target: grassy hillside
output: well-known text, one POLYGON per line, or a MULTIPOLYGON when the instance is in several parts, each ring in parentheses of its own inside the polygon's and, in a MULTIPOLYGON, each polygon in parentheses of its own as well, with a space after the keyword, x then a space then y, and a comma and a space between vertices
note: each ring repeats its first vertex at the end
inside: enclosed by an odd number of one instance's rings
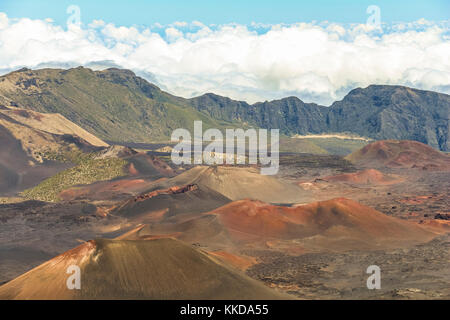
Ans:
POLYGON ((335 138, 315 138, 301 139, 295 138, 301 140, 310 140, 308 141, 321 149, 326 150, 327 153, 334 155, 347 155, 355 151, 360 149, 369 143, 369 142, 362 140, 343 139, 335 138))
POLYGON ((328 151, 308 139, 300 139, 285 137, 280 137, 280 145, 279 150, 280 152, 297 153, 320 154, 328 154, 328 151))
POLYGON ((89 184, 97 181, 108 180, 124 175, 124 166, 128 163, 125 160, 117 158, 95 159, 95 153, 86 154, 80 153, 64 155, 60 160, 73 162, 77 165, 65 170, 45 180, 35 187, 24 191, 22 194, 23 197, 30 199, 53 202, 60 200, 58 196, 60 192, 72 186, 82 184, 89 184))
POLYGON ((167 140, 175 128, 186 128, 192 130, 194 120, 202 120, 205 129, 211 127, 220 128, 231 125, 225 121, 215 120, 191 106, 185 100, 168 94, 127 70, 111 69, 96 72, 85 68, 81 67, 67 70, 51 69, 35 70, 23 69, 0 77, 0 94, 4 96, 2 103, 46 113, 58 113, 100 138, 113 141, 149 142, 167 140))

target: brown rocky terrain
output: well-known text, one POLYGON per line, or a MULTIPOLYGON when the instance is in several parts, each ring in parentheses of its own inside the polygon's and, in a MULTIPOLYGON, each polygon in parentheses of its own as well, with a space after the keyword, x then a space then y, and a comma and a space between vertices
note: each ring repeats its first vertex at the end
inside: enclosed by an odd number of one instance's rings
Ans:
MULTIPOLYGON (((299 298, 318 299, 445 299, 449 297, 448 286, 450 278, 444 267, 448 262, 449 205, 450 173, 443 165, 446 155, 440 153, 421 161, 434 170, 426 170, 409 162, 404 166, 375 166, 367 168, 364 162, 350 161, 337 156, 321 155, 281 154, 280 171, 277 176, 261 177, 256 167, 195 167, 181 173, 156 157, 122 148, 113 147, 102 152, 111 156, 122 157, 135 166, 124 177, 72 187, 61 192, 61 201, 56 203, 22 202, 0 205, 0 282, 7 283, 0 290, 8 298, 34 297, 38 294, 52 298, 85 299, 98 298, 161 298, 154 290, 175 297, 154 282, 141 279, 141 272, 162 272, 178 280, 178 267, 166 261, 163 266, 150 263, 152 267, 144 266, 150 257, 161 250, 171 252, 171 246, 158 249, 144 243, 159 240, 183 242, 183 251, 199 253, 213 263, 212 271, 219 265, 234 274, 244 271, 255 280, 299 298), (107 281, 98 291, 90 289, 79 296, 68 295, 60 285, 35 293, 26 283, 34 283, 47 274, 52 275, 61 271, 47 267, 59 260, 62 266, 71 254, 58 256, 83 242, 100 238, 116 240, 96 240, 93 250, 81 250, 88 262, 97 250, 106 259, 101 267, 133 285, 121 288, 107 281), (382 276, 382 290, 368 290, 365 285, 367 266, 380 265, 382 276), (114 242, 121 248, 117 252, 135 262, 128 268, 118 261, 114 242), (134 290, 144 285, 150 287, 144 290, 134 290), (43 263, 41 267, 16 278, 43 263)), ((383 151, 398 160, 398 143, 384 143, 383 151)), ((91 272, 92 284, 99 276, 98 266, 88 264, 85 271, 91 272)), ((180 287, 185 293, 188 287, 180 287)))

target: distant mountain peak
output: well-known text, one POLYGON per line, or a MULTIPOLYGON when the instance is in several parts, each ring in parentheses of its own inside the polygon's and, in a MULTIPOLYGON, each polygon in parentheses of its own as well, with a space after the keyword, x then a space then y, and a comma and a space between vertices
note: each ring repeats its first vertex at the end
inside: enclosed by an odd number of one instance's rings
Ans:
POLYGON ((450 132, 449 128, 450 100, 449 95, 395 85, 382 85, 374 84, 364 88, 354 88, 342 100, 334 102, 330 107, 305 102, 294 96, 252 104, 242 101, 235 100, 210 92, 195 98, 186 99, 169 94, 129 70, 111 68, 100 71, 93 71, 89 68, 79 67, 67 70, 57 69, 23 70, 0 77, 0 94, 3 100, 41 112, 60 113, 70 120, 99 137, 111 141, 122 141, 145 142, 167 140, 173 130, 179 127, 191 128, 194 120, 201 119, 216 127, 224 121, 233 126, 249 125, 269 129, 279 129, 281 133, 287 135, 349 132, 375 139, 387 139, 414 140, 422 142, 444 151, 450 151, 450 132))

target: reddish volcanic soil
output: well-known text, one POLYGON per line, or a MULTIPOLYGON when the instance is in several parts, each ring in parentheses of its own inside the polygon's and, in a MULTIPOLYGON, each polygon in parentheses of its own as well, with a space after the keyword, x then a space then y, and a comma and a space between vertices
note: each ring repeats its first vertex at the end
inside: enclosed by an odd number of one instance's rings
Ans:
POLYGON ((225 251, 213 251, 211 252, 207 252, 211 255, 226 263, 231 265, 236 268, 244 271, 253 265, 257 263, 256 259, 252 257, 248 257, 236 255, 230 253, 225 251))
POLYGON ((144 190, 147 188, 150 182, 143 179, 121 179, 123 180, 103 181, 94 183, 90 185, 71 188, 63 191, 59 195, 60 198, 65 201, 80 200, 80 199, 99 200, 115 200, 121 198, 127 198, 144 190))
POLYGON ((148 224, 142 224, 137 227, 115 238, 117 240, 150 240, 154 239, 171 238, 177 238, 178 234, 177 233, 160 235, 155 235, 151 234, 151 229, 148 224))
MULTIPOLYGON (((372 250, 405 247, 429 241, 446 230, 445 227, 418 223, 418 221, 408 221, 388 216, 371 208, 345 198, 335 199, 290 207, 273 205, 254 200, 240 200, 225 205, 210 212, 176 216, 171 218, 147 220, 148 225, 128 232, 122 239, 152 239, 156 237, 172 237, 204 248, 208 251, 222 251, 235 255, 259 256, 245 253, 246 249, 268 250, 281 252, 291 255, 300 255, 309 252, 318 252, 329 251, 342 252, 350 250, 372 250)), ((166 211, 159 213, 163 216, 167 215, 166 211)))
POLYGON ((166 177, 170 177, 175 175, 175 171, 166 163, 155 156, 151 156, 143 153, 139 153, 125 159, 130 163, 127 168, 130 175, 137 176, 135 175, 144 176, 150 176, 154 178, 166 177))
POLYGON ((232 238, 239 242, 250 243, 257 241, 277 240, 288 240, 299 239, 304 246, 313 249, 317 247, 323 247, 336 250, 362 248, 375 248, 382 244, 386 247, 394 247, 428 241, 433 238, 436 234, 417 224, 390 217, 371 208, 362 205, 354 201, 343 198, 339 198, 295 207, 286 207, 270 205, 257 201, 244 200, 231 203, 209 213, 217 216, 232 238))
POLYGON ((443 220, 435 219, 433 220, 425 220, 420 222, 421 225, 424 226, 437 233, 445 233, 450 232, 450 221, 446 220, 443 220))
POLYGON ((415 196, 405 196, 405 198, 399 201, 406 204, 414 205, 423 204, 429 202, 433 203, 434 202, 444 200, 443 195, 435 194, 437 195, 432 194, 431 195, 415 196))
POLYGON ((134 198, 134 202, 138 202, 147 200, 162 194, 172 194, 170 195, 194 191, 194 190, 198 190, 198 186, 195 184, 188 184, 190 185, 180 186, 175 186, 165 189, 160 190, 156 190, 151 192, 140 195, 134 198))
POLYGON ((442 232, 433 227, 388 216, 371 208, 345 198, 337 198, 331 200, 316 202, 310 204, 291 207, 271 205, 260 201, 250 200, 240 200, 225 205, 208 213, 184 216, 184 219, 173 219, 169 221, 153 224, 145 229, 138 230, 139 238, 152 237, 159 235, 170 235, 188 243, 197 244, 210 250, 217 250, 229 252, 236 254, 247 248, 269 249, 295 255, 307 252, 324 251, 372 250, 383 248, 393 248, 407 246, 425 242, 430 240, 442 232))
POLYGON ((373 169, 365 169, 367 170, 360 171, 353 173, 346 173, 338 175, 325 177, 320 179, 329 182, 341 182, 355 184, 380 185, 387 185, 399 183, 405 180, 400 177, 392 175, 385 174, 377 170, 373 169))
POLYGON ((52 299, 71 299, 75 290, 68 290, 66 283, 68 276, 66 272, 69 266, 74 265, 81 266, 86 263, 90 256, 92 256, 96 249, 96 245, 94 241, 89 241, 56 257, 24 274, 0 288, 0 299, 52 299))
POLYGON ((427 145, 416 141, 402 140, 386 140, 374 142, 353 153, 346 157, 352 163, 366 167, 371 167, 410 168, 414 168, 426 170, 450 170, 450 156, 438 151, 427 145))

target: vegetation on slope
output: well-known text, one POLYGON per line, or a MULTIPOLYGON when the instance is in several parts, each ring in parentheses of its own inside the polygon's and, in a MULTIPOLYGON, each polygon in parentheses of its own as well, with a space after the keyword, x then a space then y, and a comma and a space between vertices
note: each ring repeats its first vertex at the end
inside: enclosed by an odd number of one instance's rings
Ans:
POLYGON ((222 128, 231 124, 225 121, 213 119, 209 116, 197 110, 184 99, 176 97, 164 92, 128 70, 110 69, 103 71, 93 71, 86 68, 80 67, 67 70, 55 69, 47 69, 35 70, 23 69, 0 77, 0 94, 6 97, 10 104, 40 112, 49 113, 59 113, 69 120, 101 139, 119 142, 144 142, 167 141, 174 129, 181 128, 192 130, 194 120, 202 120, 204 128, 222 128))
POLYGON ((59 201, 59 193, 64 190, 72 186, 82 184, 90 184, 99 181, 108 180, 125 175, 124 166, 128 163, 125 160, 117 158, 95 159, 96 153, 85 154, 79 152, 75 153, 69 153, 61 157, 65 161, 69 160, 77 165, 73 167, 65 170, 45 180, 35 187, 24 191, 21 196, 29 199, 52 202, 59 201))
POLYGON ((363 140, 342 139, 334 138, 308 138, 312 144, 316 145, 319 148, 326 150, 329 154, 336 155, 347 155, 355 151, 360 149, 369 143, 363 140))
POLYGON ((174 129, 181 128, 192 130, 194 120, 202 120, 204 128, 246 127, 251 126, 270 129, 278 128, 283 135, 350 132, 377 140, 392 139, 413 140, 428 144, 433 147, 445 151, 450 150, 448 116, 450 109, 450 95, 398 86, 382 85, 372 85, 366 88, 358 88, 351 91, 340 101, 336 101, 329 107, 304 102, 294 97, 260 103, 250 104, 209 93, 192 99, 186 99, 169 94, 130 71, 112 68, 102 71, 94 71, 81 67, 66 70, 56 69, 47 69, 35 70, 23 69, 0 77, 0 104, 7 104, 46 113, 59 113, 82 128, 102 139, 119 142, 167 142, 174 129))

